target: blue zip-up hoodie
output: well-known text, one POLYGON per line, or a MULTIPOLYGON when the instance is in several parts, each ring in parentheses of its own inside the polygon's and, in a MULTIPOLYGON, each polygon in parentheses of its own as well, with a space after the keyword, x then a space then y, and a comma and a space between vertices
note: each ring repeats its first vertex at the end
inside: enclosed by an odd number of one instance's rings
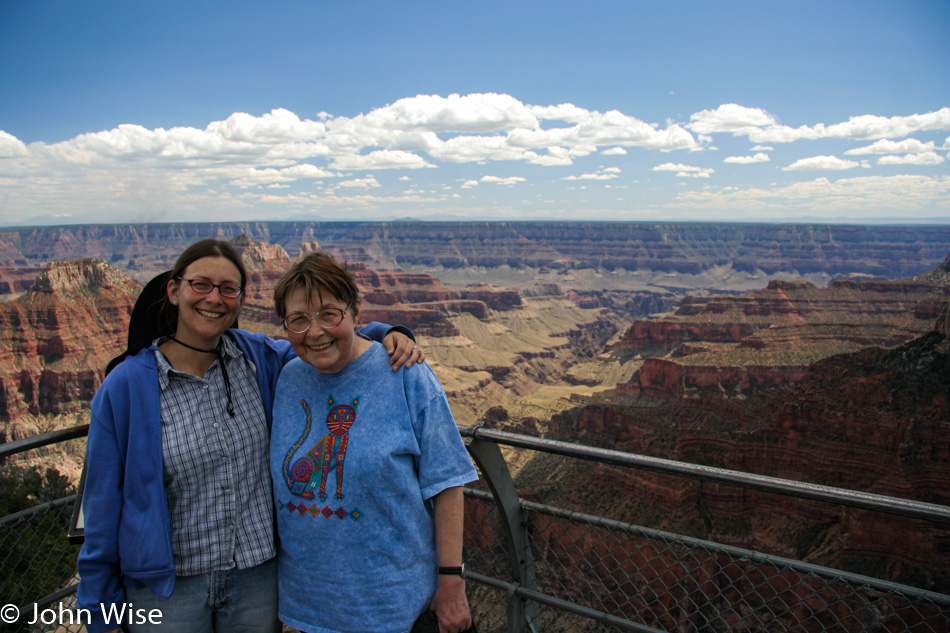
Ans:
MULTIPOLYGON (((158 596, 167 597, 173 593, 175 581, 170 522, 164 484, 158 368, 153 345, 123 360, 105 379, 91 402, 92 414, 86 452, 87 467, 83 494, 84 540, 78 559, 81 581, 77 590, 77 603, 92 614, 87 628, 88 633, 99 633, 119 627, 117 622, 106 623, 100 606, 121 605, 125 600, 124 585, 146 586, 158 596)), ((255 369, 269 429, 271 424, 273 396, 281 368, 296 356, 289 342, 237 329, 228 332, 255 369)), ((361 333, 379 341, 392 329, 387 325, 373 322, 361 329, 361 333)), ((412 337, 404 327, 395 329, 412 337)))

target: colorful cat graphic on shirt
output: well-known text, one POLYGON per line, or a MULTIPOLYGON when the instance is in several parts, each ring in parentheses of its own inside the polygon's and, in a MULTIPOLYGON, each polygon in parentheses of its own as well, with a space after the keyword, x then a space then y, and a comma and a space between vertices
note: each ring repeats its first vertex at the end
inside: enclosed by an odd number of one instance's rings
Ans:
POLYGON ((356 420, 356 410, 361 396, 355 397, 350 404, 337 404, 331 394, 328 399, 328 411, 325 422, 328 433, 322 436, 306 454, 290 465, 294 455, 306 441, 311 431, 312 419, 310 407, 304 398, 300 401, 306 416, 306 422, 302 435, 286 454, 283 464, 283 474, 291 494, 311 500, 318 496, 321 501, 327 500, 326 486, 330 474, 336 474, 336 493, 333 498, 341 502, 344 497, 342 490, 345 459, 349 439, 348 432, 356 420))

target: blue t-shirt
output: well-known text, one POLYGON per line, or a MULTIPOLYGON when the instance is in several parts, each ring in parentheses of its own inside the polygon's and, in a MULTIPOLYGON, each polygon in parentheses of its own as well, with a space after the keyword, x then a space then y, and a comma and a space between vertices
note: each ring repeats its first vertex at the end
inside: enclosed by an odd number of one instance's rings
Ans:
POLYGON ((406 632, 430 603, 437 585, 437 565, 431 497, 446 489, 475 480, 478 476, 462 441, 441 386, 427 363, 392 372, 384 346, 376 343, 337 374, 323 374, 298 358, 288 364, 279 377, 274 404, 270 456, 280 546, 278 550, 280 617, 284 623, 310 633, 406 632))

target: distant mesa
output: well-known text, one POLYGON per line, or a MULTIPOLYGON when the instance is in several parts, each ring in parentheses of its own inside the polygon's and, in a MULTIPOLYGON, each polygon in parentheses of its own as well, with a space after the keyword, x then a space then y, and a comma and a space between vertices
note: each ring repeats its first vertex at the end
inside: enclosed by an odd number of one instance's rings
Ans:
POLYGON ((255 242, 280 246, 293 258, 305 244, 315 242, 351 261, 361 261, 376 269, 457 268, 534 268, 549 271, 587 269, 641 271, 697 276, 727 266, 734 275, 817 274, 834 276, 858 273, 894 278, 916 276, 936 266, 950 251, 950 226, 769 225, 765 224, 522 222, 410 222, 249 222, 87 225, 0 230, 0 264, 9 267, 41 266, 49 261, 95 257, 124 269, 132 262, 143 275, 165 266, 187 245, 209 235, 229 239, 244 235, 255 242))
POLYGON ((808 365, 831 355, 857 351, 867 347, 891 347, 902 344, 933 330, 950 296, 950 285, 940 273, 943 265, 915 278, 902 281, 834 279, 825 289, 808 282, 772 280, 765 289, 738 296, 686 297, 672 314, 637 320, 616 342, 615 349, 647 359, 629 382, 618 386, 618 392, 673 400, 710 393, 731 397, 746 397, 756 391, 800 382, 808 365))
POLYGON ((45 267, 32 285, 29 293, 59 294, 63 300, 72 300, 91 295, 96 295, 105 290, 121 288, 135 293, 137 286, 122 272, 98 259, 80 259, 78 260, 52 262, 45 267))

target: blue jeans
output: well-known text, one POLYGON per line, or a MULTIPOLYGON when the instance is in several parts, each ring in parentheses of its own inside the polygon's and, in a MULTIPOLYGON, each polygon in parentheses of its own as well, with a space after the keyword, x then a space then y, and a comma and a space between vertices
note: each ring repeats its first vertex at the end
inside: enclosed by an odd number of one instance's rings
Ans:
POLYGON ((168 598, 158 597, 148 588, 134 589, 126 587, 126 598, 136 611, 158 609, 162 614, 161 623, 129 624, 128 633, 212 633, 279 633, 283 629, 278 619, 277 566, 275 558, 255 567, 241 570, 236 569, 176 578, 173 594, 168 598))

